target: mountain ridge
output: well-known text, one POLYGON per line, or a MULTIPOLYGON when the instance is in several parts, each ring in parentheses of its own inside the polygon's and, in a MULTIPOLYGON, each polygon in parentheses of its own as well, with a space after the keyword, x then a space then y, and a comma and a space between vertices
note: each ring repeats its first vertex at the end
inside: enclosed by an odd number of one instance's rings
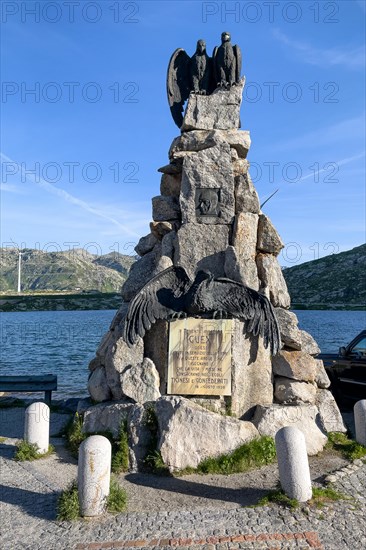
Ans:
MULTIPOLYGON (((59 252, 47 252, 31 249, 22 249, 22 291, 33 293, 42 292, 79 292, 119 293, 132 264, 136 260, 136 256, 129 256, 114 252, 103 255, 94 255, 82 249, 77 249, 59 252)), ((282 271, 290 292, 292 308, 303 309, 339 308, 364 309, 366 304, 366 282, 364 277, 366 262, 366 243, 350 250, 326 256, 291 267, 285 267, 282 271)), ((0 278, 0 293, 16 295, 18 275, 18 250, 2 248, 0 252, 1 265, 0 278)), ((116 303, 114 298, 113 307, 116 303)))
POLYGON ((292 306, 314 307, 316 305, 333 307, 337 306, 366 307, 366 284, 365 277, 366 255, 366 243, 350 250, 327 256, 288 268, 284 268, 283 272, 291 298, 292 306))
MULTIPOLYGON (((83 249, 77 249, 55 252, 46 252, 34 249, 21 249, 21 291, 83 291, 110 292, 119 292, 128 274, 129 269, 136 258, 115 252, 109 253, 101 256, 92 254, 83 249)), ((0 274, 0 292, 16 292, 18 279, 18 250, 13 248, 0 248, 1 267, 0 274)))

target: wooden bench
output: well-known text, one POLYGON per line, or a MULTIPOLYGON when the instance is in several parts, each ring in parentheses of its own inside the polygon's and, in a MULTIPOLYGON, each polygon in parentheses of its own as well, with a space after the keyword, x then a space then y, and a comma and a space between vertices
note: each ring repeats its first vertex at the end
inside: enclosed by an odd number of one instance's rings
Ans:
POLYGON ((0 376, 0 391, 9 392, 32 392, 45 391, 45 401, 49 406, 51 403, 52 391, 57 389, 57 375, 47 374, 49 375, 9 376, 0 376))

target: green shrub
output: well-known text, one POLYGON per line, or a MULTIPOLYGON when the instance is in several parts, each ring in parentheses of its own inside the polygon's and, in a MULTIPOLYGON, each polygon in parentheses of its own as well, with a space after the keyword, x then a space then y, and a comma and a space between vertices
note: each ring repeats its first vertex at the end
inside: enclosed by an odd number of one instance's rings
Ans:
POLYGON ((144 412, 143 423, 147 426, 151 433, 156 435, 158 431, 158 423, 156 413, 154 407, 151 405, 147 405, 144 412))
POLYGON ((127 504, 127 496, 126 492, 123 488, 119 486, 118 482, 112 477, 110 484, 110 493, 107 502, 107 510, 112 513, 116 513, 125 511, 127 504))
POLYGON ((80 510, 78 496, 78 492, 77 483, 73 482, 70 487, 63 492, 60 496, 58 500, 57 511, 57 519, 61 521, 70 521, 78 519, 80 516, 80 510))
POLYGON ((15 461, 31 461, 46 457, 53 453, 54 449, 52 445, 49 445, 47 453, 40 453, 37 445, 29 443, 23 440, 20 440, 17 446, 17 450, 14 457, 15 461))
POLYGON ((160 475, 170 475, 169 470, 165 464, 161 455, 160 451, 155 449, 147 454, 144 463, 152 473, 160 475))
POLYGON ((110 431, 102 431, 90 433, 86 433, 82 431, 83 421, 82 416, 76 413, 67 426, 65 430, 67 442, 67 446, 74 457, 78 459, 78 453, 80 445, 86 438, 92 435, 101 435, 107 438, 111 442, 112 448, 112 472, 119 473, 128 470, 129 464, 129 460, 128 456, 129 452, 128 444, 127 423, 126 421, 121 424, 118 440, 115 439, 110 431))
POLYGON ((74 457, 78 459, 78 452, 80 444, 89 436, 85 433, 82 430, 83 421, 82 416, 75 412, 75 417, 71 418, 68 424, 65 429, 67 446, 74 457))
POLYGON ((156 414, 155 410, 153 406, 147 406, 145 410, 144 419, 145 424, 148 428, 150 432, 151 436, 150 443, 144 461, 146 468, 153 473, 160 475, 170 475, 169 471, 164 462, 162 458, 161 453, 157 450, 158 436, 158 423, 156 414))
POLYGON ((129 451, 128 440, 127 425, 127 421, 124 421, 120 427, 119 437, 117 441, 112 441, 112 467, 111 465, 112 472, 117 473, 128 471, 129 465, 129 451))
MULTIPOLYGON (((72 521, 80 518, 80 511, 77 482, 75 480, 69 488, 62 492, 58 500, 57 509, 57 519, 60 521, 72 521)), ((111 476, 110 487, 110 492, 107 500, 107 504, 106 508, 108 512, 116 513, 125 511, 127 504, 127 495, 125 490, 119 486, 117 481, 111 476)))
POLYGON ((335 450, 341 453, 345 459, 352 461, 356 459, 362 458, 366 457, 366 447, 347 437, 347 435, 342 433, 336 432, 329 432, 328 435, 328 442, 326 448, 330 448, 335 450))

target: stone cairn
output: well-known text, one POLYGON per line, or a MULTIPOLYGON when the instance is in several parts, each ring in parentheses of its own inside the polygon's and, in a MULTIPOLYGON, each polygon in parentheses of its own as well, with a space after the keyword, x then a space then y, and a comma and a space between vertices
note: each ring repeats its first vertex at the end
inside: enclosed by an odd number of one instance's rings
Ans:
POLYGON ((169 150, 169 164, 158 169, 162 174, 159 196, 152 198, 152 220, 149 234, 141 238, 135 249, 140 258, 132 266, 122 290, 123 302, 89 366, 91 372, 88 387, 91 397, 100 404, 90 408, 84 413, 84 430, 109 429, 118 433, 118 423, 127 418, 131 451, 130 455, 131 469, 139 469, 150 438, 143 420, 147 404, 155 406, 158 425, 158 448, 170 471, 196 465, 204 458, 226 453, 260 435, 274 436, 281 427, 289 425, 297 427, 304 433, 308 454, 315 454, 323 449, 328 431, 345 431, 338 408, 328 388, 330 384, 321 360, 314 358, 320 351, 312 336, 299 328, 296 315, 289 311, 290 297, 277 257, 284 245, 268 216, 261 211, 257 192, 250 177, 247 156, 251 141, 248 131, 240 130, 240 107, 245 79, 228 90, 218 89, 209 96, 190 94, 180 135, 174 139, 169 150), (197 269, 208 269, 217 277, 226 277, 244 284, 266 295, 274 307, 280 327, 282 350, 273 358, 260 337, 246 336, 242 320, 232 320, 231 396, 184 397, 167 395, 168 347, 168 321, 158 321, 134 347, 128 348, 122 337, 123 324, 129 302, 152 277, 172 265, 183 267, 192 279, 197 269), (197 194, 203 188, 215 207, 215 216, 197 217, 197 194), (231 416, 225 415, 229 408, 231 416))

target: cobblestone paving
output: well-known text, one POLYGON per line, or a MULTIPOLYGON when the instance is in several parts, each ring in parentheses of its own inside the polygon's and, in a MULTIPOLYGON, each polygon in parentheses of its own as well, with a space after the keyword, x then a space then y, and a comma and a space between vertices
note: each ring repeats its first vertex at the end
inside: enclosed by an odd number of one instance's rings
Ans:
POLYGON ((29 463, 17 463, 12 460, 13 446, 1 445, 0 469, 1 487, 0 531, 1 546, 4 550, 37 549, 47 550, 56 549, 89 550, 138 547, 142 548, 177 549, 206 550, 275 549, 311 548, 364 550, 366 546, 366 465, 340 478, 332 486, 352 497, 352 500, 335 502, 319 510, 307 507, 293 510, 277 506, 226 509, 210 508, 150 513, 131 513, 105 516, 101 519, 83 520, 76 522, 56 522, 55 517, 56 504, 60 488, 55 471, 55 480, 46 479, 29 463))

